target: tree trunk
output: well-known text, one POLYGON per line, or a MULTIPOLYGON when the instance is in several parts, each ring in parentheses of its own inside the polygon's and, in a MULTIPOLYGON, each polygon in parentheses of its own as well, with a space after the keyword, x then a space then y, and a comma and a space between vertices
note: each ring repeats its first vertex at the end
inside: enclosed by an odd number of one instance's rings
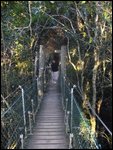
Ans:
MULTIPOLYGON (((96 88, 96 84, 97 70, 100 63, 99 62, 98 52, 97 51, 99 50, 95 49, 94 52, 94 60, 95 62, 93 70, 92 84, 93 91, 93 95, 92 108, 95 112, 96 108, 96 90, 97 92, 96 88)), ((95 114, 92 114, 90 121, 91 121, 91 129, 92 133, 95 133, 96 127, 96 119, 95 114)))

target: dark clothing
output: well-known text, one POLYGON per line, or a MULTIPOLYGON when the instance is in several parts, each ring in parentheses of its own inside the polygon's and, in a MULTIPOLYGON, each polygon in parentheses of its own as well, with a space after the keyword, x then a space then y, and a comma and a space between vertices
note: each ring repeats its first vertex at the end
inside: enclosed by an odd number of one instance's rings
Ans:
POLYGON ((56 62, 52 62, 51 67, 52 71, 54 72, 58 71, 58 66, 60 65, 56 62))

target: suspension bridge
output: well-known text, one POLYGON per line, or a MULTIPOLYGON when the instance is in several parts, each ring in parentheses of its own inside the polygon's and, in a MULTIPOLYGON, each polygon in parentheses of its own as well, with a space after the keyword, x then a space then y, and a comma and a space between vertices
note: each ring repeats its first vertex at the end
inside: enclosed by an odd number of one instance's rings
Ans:
MULTIPOLYGON (((28 80, 25 84, 19 86, 13 94, 13 96, 6 98, 10 98, 12 103, 7 106, 5 98, 3 100, 4 104, 8 107, 2 108, 1 121, 2 130, 1 139, 1 149, 60 149, 98 149, 102 147, 98 143, 95 135, 91 133, 90 126, 88 121, 85 117, 82 109, 79 104, 79 101, 76 96, 77 86, 72 84, 66 76, 65 71, 66 70, 65 65, 65 50, 64 46, 61 50, 61 63, 59 79, 56 84, 51 83, 50 68, 43 67, 44 63, 44 54, 41 46, 39 65, 39 76, 35 76, 32 80, 28 80)), ((112 136, 112 134, 102 121, 100 118, 98 118, 107 132, 112 136)), ((35 63, 39 59, 35 58, 35 63)))

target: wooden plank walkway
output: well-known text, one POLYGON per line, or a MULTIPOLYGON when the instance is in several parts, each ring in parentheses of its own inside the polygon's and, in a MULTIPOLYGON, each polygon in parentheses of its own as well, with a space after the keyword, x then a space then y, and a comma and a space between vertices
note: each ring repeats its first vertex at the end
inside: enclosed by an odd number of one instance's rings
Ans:
POLYGON ((45 93, 44 98, 41 104, 40 109, 37 116, 36 120, 36 124, 33 130, 33 135, 30 135, 25 146, 25 149, 68 149, 68 145, 69 141, 67 136, 65 132, 64 116, 64 112, 62 109, 61 95, 58 90, 58 85, 56 84, 50 83, 49 88, 48 86, 48 91, 45 93))

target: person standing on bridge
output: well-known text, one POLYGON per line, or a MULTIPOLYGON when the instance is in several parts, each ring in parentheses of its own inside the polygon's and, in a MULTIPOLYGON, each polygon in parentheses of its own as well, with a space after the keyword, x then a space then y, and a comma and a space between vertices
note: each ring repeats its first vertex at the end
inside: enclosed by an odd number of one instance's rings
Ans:
POLYGON ((52 76, 52 83, 56 83, 58 79, 59 73, 59 62, 58 61, 54 59, 51 64, 52 76))

